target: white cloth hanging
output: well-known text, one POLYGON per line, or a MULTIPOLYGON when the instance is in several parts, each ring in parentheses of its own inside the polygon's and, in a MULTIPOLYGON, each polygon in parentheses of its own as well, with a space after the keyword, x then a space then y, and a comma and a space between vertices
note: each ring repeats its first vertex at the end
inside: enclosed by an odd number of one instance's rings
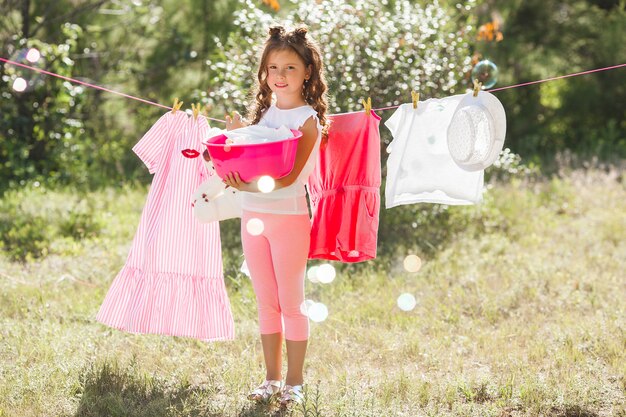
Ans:
POLYGON ((419 103, 416 110, 410 103, 401 105, 385 123, 390 130, 394 138, 386 150, 390 153, 387 162, 387 172, 385 192, 386 208, 415 203, 434 203, 452 205, 468 205, 482 201, 484 170, 467 171, 459 167, 452 158, 447 143, 447 133, 453 114, 464 95, 457 95, 439 99, 429 99, 419 103))

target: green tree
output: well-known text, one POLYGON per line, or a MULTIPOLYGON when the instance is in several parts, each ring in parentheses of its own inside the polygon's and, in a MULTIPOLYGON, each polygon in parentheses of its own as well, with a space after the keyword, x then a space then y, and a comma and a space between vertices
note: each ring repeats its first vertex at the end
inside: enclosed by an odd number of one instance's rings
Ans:
MULTIPOLYGON (((83 88, 57 78, 51 80, 25 69, 19 67, 7 66, 2 70, 2 82, 5 87, 2 92, 3 99, 0 103, 0 137, 2 144, 0 148, 1 161, 0 166, 1 189, 22 184, 27 178, 56 180, 67 179, 74 174, 79 178, 86 173, 86 160, 82 155, 85 149, 82 139, 85 132, 81 116, 84 106, 83 88)), ((65 24, 62 32, 66 37, 61 44, 49 44, 36 40, 20 40, 10 55, 15 58, 26 56, 29 50, 38 51, 43 58, 54 57, 46 66, 47 70, 69 77, 73 75, 73 62, 69 57, 71 51, 75 50, 77 41, 83 31, 77 25, 65 24)))
MULTIPOLYGON (((412 89, 419 91, 424 99, 464 90, 464 83, 458 84, 470 68, 469 45, 465 37, 466 27, 458 24, 466 20, 473 1, 467 2, 469 8, 458 10, 445 8, 436 1, 418 3, 404 0, 375 2, 362 0, 342 1, 298 2, 279 18, 286 25, 305 23, 319 43, 323 52, 329 89, 330 111, 334 113, 361 109, 360 99, 371 95, 375 107, 410 102, 412 89)), ((220 41, 210 64, 211 75, 208 103, 223 111, 234 109, 243 110, 249 102, 248 94, 256 78, 257 56, 267 35, 267 28, 276 20, 276 16, 263 10, 250 0, 243 0, 234 22, 237 27, 225 41, 220 41)))
MULTIPOLYGON (((480 1, 476 17, 478 25, 494 20, 500 21, 504 39, 500 42, 475 41, 475 52, 495 62, 501 71, 498 86, 506 86, 585 70, 622 64, 626 55, 626 1, 594 1, 530 0, 506 2, 480 1)), ((614 70, 496 92, 507 112, 507 146, 526 157, 540 156, 548 163, 559 150, 570 149, 587 157, 596 156, 603 158, 626 158, 626 107, 617 103, 626 103, 626 68, 614 70)))
MULTIPOLYGON (((174 0, 92 1, 46 0, 38 1, 20 0, 0 3, 1 56, 28 64, 24 58, 29 47, 39 48, 42 56, 37 65, 47 70, 168 105, 176 95, 189 103, 207 82, 206 57, 215 46, 213 39, 229 30, 234 5, 226 0, 208 3, 200 0, 181 2, 174 0)), ((29 180, 95 185, 148 176, 129 150, 139 137, 164 110, 95 89, 79 87, 50 76, 40 76, 28 70, 10 65, 2 65, 0 85, 2 120, 1 138, 3 145, 0 172, 3 188, 19 185, 29 180), (33 81, 25 92, 17 92, 12 85, 18 77, 33 81)))

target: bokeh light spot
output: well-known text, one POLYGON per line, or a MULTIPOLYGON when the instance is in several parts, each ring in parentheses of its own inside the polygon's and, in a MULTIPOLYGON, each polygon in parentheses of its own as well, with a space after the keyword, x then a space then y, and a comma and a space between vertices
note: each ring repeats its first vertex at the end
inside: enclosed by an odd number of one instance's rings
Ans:
POLYGON ((275 186, 275 182, 273 178, 270 176, 265 175, 265 176, 260 177, 258 181, 258 186, 259 190, 263 193, 268 193, 274 190, 275 186))
POLYGON ((36 49, 34 48, 30 48, 27 53, 26 55, 26 59, 30 62, 33 63, 37 62, 40 58, 41 56, 40 52, 36 49))
POLYGON ((301 313, 308 317, 308 315, 309 309, 316 303, 312 300, 308 299, 304 301, 303 302, 300 307, 300 311, 303 312, 301 313))
POLYGON ((246 224, 246 229, 247 231, 250 235, 257 236, 264 232, 264 225, 263 221, 257 218, 250 218, 246 224))
POLYGON ((332 265, 328 264, 323 264, 318 267, 317 273, 317 278, 319 282, 327 284, 331 282, 335 279, 336 275, 335 269, 332 265))
POLYGON ((415 298, 412 294, 408 293, 402 293, 397 299, 397 304, 400 309, 404 311, 410 311, 414 309, 417 303, 415 298))
POLYGON ((421 259, 416 255, 408 255, 404 260, 403 264, 406 271, 414 273, 419 271, 421 267, 422 263, 421 259))
POLYGON ((328 310, 326 306, 322 303, 317 303, 317 302, 307 307, 309 308, 307 309, 308 313, 308 316, 312 321, 317 322, 321 322, 325 320, 328 316, 328 310))
POLYGON ((317 283, 319 282, 318 275, 318 271, 319 267, 317 266, 312 266, 314 267, 310 267, 307 272, 307 278, 313 283, 317 283))
POLYGON ((27 86, 28 85, 26 80, 21 77, 19 77, 14 80, 12 87, 15 91, 20 92, 22 92, 26 90, 27 86))

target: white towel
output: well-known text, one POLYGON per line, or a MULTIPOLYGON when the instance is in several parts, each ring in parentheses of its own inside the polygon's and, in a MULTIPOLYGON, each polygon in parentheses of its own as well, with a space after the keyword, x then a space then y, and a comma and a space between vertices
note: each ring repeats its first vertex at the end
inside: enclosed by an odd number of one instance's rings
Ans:
POLYGON ((233 144, 245 144, 264 143, 284 140, 293 137, 293 134, 290 129, 283 125, 277 129, 256 125, 253 125, 225 132, 228 139, 231 139, 233 144))

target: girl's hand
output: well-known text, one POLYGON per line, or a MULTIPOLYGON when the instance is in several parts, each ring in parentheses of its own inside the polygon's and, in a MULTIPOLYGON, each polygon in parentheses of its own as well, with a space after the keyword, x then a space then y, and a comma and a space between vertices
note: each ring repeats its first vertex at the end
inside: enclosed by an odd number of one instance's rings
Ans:
POLYGON ((253 182, 248 183, 243 181, 240 176, 238 172, 230 172, 224 177, 223 181, 226 185, 234 188, 240 191, 251 192, 257 192, 258 189, 253 182))
POLYGON ((225 115, 226 123, 226 130, 230 131, 231 130, 243 127, 247 126, 246 125, 242 117, 237 111, 233 112, 233 116, 232 118, 229 114, 225 115))

